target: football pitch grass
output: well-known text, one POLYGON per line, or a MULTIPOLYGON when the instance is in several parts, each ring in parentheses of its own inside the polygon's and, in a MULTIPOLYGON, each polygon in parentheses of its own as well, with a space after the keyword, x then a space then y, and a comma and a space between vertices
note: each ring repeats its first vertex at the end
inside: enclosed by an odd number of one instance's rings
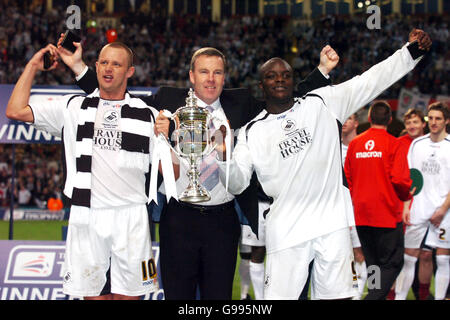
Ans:
MULTIPOLYGON (((67 225, 69 221, 52 221, 48 220, 42 221, 29 221, 20 220, 14 221, 13 236, 13 240, 60 241, 62 240, 62 227, 67 225)), ((239 253, 236 270, 234 278, 232 300, 240 300, 240 278, 238 268, 240 261, 239 253)), ((9 240, 9 221, 0 221, 0 240, 9 240)), ((410 300, 415 300, 414 295, 410 289, 407 299, 410 300)), ((430 288, 430 293, 434 295, 434 280, 433 278, 430 288)), ((156 241, 158 241, 158 223, 156 226, 156 241)), ((254 298, 253 290, 250 288, 250 296, 254 298)), ((365 293, 363 296, 367 293, 367 287, 365 293)))

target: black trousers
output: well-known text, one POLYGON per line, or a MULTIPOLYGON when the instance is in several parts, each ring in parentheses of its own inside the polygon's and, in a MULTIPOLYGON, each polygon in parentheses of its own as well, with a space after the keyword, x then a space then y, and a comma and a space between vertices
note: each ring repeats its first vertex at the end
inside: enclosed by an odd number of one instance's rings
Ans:
POLYGON ((364 226, 357 226, 357 231, 365 258, 368 271, 368 294, 364 299, 371 300, 384 300, 388 294, 391 287, 401 270, 403 265, 404 249, 404 240, 403 227, 402 223, 398 223, 396 228, 384 228, 364 226), (380 271, 378 276, 375 272, 380 271))
POLYGON ((160 237, 160 259, 161 277, 166 300, 195 300, 198 287, 200 294, 200 299, 207 300, 231 300, 239 240, 241 230, 240 223, 232 202, 222 206, 216 206, 211 210, 201 210, 197 207, 191 207, 171 199, 161 214, 159 233, 160 237))

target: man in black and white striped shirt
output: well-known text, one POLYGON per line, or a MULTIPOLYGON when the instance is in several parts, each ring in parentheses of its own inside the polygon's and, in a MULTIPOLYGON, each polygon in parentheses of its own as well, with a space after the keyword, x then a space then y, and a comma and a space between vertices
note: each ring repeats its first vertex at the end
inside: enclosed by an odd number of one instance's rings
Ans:
MULTIPOLYGON (((127 80, 134 72, 132 51, 122 43, 113 43, 102 48, 96 65, 99 88, 88 96, 65 96, 60 99, 32 105, 28 102, 33 79, 38 71, 43 71, 43 57, 46 52, 56 57, 64 49, 49 45, 35 54, 26 66, 13 91, 6 112, 8 118, 31 123, 40 129, 63 138, 66 177, 64 193, 70 200, 71 208, 63 274, 64 280, 63 287, 64 293, 89 299, 134 299, 158 289, 156 277, 156 266, 152 254, 147 208, 146 178, 150 165, 150 155, 154 133, 154 121, 157 111, 126 92, 127 80), (111 287, 107 294, 103 294, 108 269, 110 269, 111 287)), ((49 70, 56 68, 56 61, 49 70)))

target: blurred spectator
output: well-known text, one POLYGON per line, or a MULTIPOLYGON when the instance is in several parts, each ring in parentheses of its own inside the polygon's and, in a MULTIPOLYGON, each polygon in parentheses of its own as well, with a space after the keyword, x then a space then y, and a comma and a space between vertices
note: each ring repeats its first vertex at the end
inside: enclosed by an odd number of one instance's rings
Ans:
POLYGON ((20 183, 18 193, 18 205, 21 207, 25 207, 29 206, 32 198, 32 196, 31 192, 27 189, 26 189, 24 184, 22 183, 20 183))
MULTIPOLYGON (((14 161, 15 167, 15 193, 16 203, 21 206, 37 206, 44 209, 49 198, 62 199, 62 193, 61 188, 63 181, 63 175, 60 163, 61 155, 61 145, 20 144, 22 145, 16 145, 15 157, 14 161)), ((11 145, 0 145, 1 156, 0 159, 0 206, 9 206, 10 200, 11 179, 12 167, 12 149, 11 145)))
POLYGON ((7 188, 6 184, 4 182, 0 182, 0 206, 6 206, 6 199, 8 191, 7 188))

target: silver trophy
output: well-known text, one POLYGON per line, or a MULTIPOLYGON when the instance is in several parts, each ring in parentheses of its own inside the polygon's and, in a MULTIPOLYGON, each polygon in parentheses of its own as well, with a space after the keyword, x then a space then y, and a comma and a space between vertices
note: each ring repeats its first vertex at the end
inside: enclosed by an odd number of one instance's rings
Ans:
POLYGON ((189 165, 189 170, 186 172, 189 179, 189 184, 179 197, 180 201, 193 203, 209 201, 211 197, 208 191, 199 181, 200 173, 198 166, 198 162, 204 157, 208 156, 215 148, 217 144, 211 142, 210 127, 212 120, 223 121, 215 117, 205 108, 197 105, 197 99, 194 95, 193 89, 191 88, 186 99, 186 105, 177 109, 175 113, 169 118, 174 122, 177 115, 179 122, 179 127, 174 132, 172 136, 175 143, 175 147, 169 146, 178 156, 187 160, 189 165))

